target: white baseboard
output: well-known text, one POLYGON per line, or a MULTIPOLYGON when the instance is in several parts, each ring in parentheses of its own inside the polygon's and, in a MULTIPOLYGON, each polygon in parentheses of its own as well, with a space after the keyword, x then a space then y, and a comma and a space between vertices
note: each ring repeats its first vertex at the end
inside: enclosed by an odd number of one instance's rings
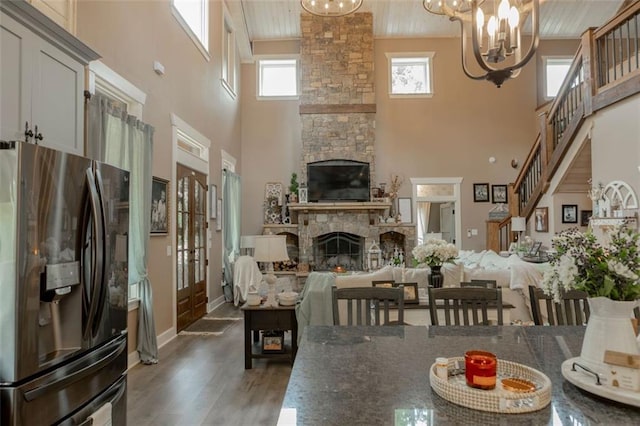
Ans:
POLYGON ((172 340, 177 336, 175 328, 171 328, 157 336, 157 340, 158 348, 161 348, 172 340))
POLYGON ((211 301, 207 304, 207 313, 209 313, 215 309, 225 303, 224 295, 222 295, 217 298, 211 301))
MULTIPOLYGON (((178 335, 175 333, 175 329, 171 328, 157 336, 158 349, 165 345, 175 338, 178 335)), ((140 363, 140 359, 139 354, 137 350, 136 350, 128 354, 127 368, 128 370, 134 367, 140 363)))
POLYGON ((127 366, 127 370, 129 370, 134 367, 141 362, 140 361, 139 353, 136 350, 128 354, 127 366))
MULTIPOLYGON (((175 330, 176 329, 172 327, 164 332, 157 336, 157 343, 159 349, 170 342, 171 340, 175 339, 177 335, 175 330)), ((135 366, 140 363, 139 355, 137 351, 134 351, 128 354, 128 360, 127 364, 129 370, 135 366)), ((207 304, 207 311, 208 313, 212 311, 223 304, 226 303, 223 295, 222 295, 207 304)))

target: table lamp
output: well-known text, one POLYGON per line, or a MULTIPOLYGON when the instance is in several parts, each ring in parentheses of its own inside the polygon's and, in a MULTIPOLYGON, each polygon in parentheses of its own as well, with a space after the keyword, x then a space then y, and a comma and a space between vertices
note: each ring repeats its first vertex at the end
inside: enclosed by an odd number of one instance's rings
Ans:
POLYGON ((518 241, 517 248, 518 246, 518 251, 520 251, 521 242, 521 238, 522 232, 526 230, 526 218, 524 217, 517 217, 517 216, 511 218, 511 231, 516 232, 518 232, 518 241))
POLYGON ((277 306, 277 302, 275 299, 275 283, 277 279, 273 272, 273 262, 289 260, 286 245, 286 236, 282 235, 262 235, 254 237, 255 244, 254 255, 254 259, 258 262, 267 262, 266 272, 264 279, 269 286, 269 291, 267 300, 265 305, 269 306, 277 306))
POLYGON ((240 240, 240 244, 241 254, 246 255, 253 256, 255 247, 255 236, 253 235, 243 235, 240 240))

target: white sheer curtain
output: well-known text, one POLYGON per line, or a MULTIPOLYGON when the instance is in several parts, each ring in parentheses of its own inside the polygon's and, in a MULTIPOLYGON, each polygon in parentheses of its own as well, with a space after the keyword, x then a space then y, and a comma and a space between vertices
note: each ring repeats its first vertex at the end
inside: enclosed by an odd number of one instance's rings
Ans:
POLYGON ((419 201, 417 204, 417 220, 418 234, 417 236, 418 240, 418 244, 422 244, 424 241, 424 237, 428 230, 428 226, 431 206, 430 202, 419 201))
POLYGON ((234 286, 233 279, 233 263, 240 252, 241 216, 241 176, 228 170, 223 170, 223 230, 224 252, 223 262, 224 268, 225 298, 228 302, 233 300, 232 290, 234 286))
POLYGON ((127 114, 126 110, 109 98, 97 94, 92 96, 89 102, 89 124, 88 155, 92 158, 120 168, 129 171, 129 247, 128 254, 129 288, 137 291, 140 302, 138 325, 138 340, 137 349, 142 363, 149 364, 158 363, 158 352, 153 314, 152 290, 147 274, 147 251, 150 227, 153 132, 153 127, 140 121, 135 117, 127 114))

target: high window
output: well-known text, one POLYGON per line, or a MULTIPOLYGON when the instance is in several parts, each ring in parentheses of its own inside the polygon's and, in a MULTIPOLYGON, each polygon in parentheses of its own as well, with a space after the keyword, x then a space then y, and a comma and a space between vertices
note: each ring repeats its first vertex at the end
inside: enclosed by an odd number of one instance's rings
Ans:
POLYGON ((434 52, 420 52, 418 53, 387 53, 389 68, 389 93, 391 97, 427 97, 433 95, 433 88, 432 65, 434 52))
POLYGON ((544 58, 545 70, 545 98, 554 98, 557 94, 570 68, 573 59, 569 57, 563 58, 544 58))
POLYGON ((258 61, 258 97, 263 98, 296 98, 298 95, 298 60, 289 58, 287 59, 263 59, 258 61))
POLYGON ((231 18, 226 6, 223 6, 224 14, 223 12, 222 41, 222 83, 224 88, 229 92, 231 96, 235 98, 236 94, 236 47, 235 34, 231 18))
POLYGON ((198 48, 208 60, 210 57, 208 52, 209 48, 208 42, 209 22, 208 17, 209 13, 208 0, 172 0, 171 3, 173 14, 198 48))

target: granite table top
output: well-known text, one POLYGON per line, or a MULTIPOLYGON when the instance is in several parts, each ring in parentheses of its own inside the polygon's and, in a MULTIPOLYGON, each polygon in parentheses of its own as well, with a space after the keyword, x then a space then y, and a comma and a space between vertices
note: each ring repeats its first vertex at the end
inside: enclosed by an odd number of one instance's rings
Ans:
POLYGON ((579 355, 585 327, 573 326, 533 326, 529 327, 507 326, 472 327, 450 326, 351 327, 309 326, 305 330, 292 371, 279 419, 279 425, 404 425, 414 424, 437 425, 467 424, 542 425, 640 425, 640 409, 601 398, 581 390, 564 379, 561 373, 561 364, 565 360, 579 355), (428 370, 437 357, 463 356, 470 349, 486 350, 495 353, 501 359, 522 363, 545 373, 552 381, 552 403, 541 410, 523 414, 495 414, 458 406, 442 398, 431 389, 428 370))

